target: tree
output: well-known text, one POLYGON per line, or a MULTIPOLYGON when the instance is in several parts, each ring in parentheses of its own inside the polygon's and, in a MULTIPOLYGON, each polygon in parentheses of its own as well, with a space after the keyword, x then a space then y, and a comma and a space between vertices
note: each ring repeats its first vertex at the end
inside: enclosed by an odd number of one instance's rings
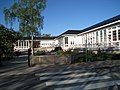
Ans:
MULTIPOLYGON (((22 36, 18 33, 20 32, 15 32, 14 30, 10 29, 7 28, 2 25, 0 25, 0 61, 2 58, 2 56, 3 54, 8 55, 9 53, 9 55, 13 53, 13 43, 14 43, 22 36)), ((1 61, 0 62, 1 64, 1 61)))
POLYGON ((45 37, 51 37, 51 34, 43 34, 40 36, 45 37))
POLYGON ((31 46, 32 50, 32 56, 33 54, 33 37, 36 32, 38 32, 38 30, 43 28, 43 15, 42 17, 41 12, 45 9, 46 5, 46 0, 16 0, 18 1, 14 2, 14 4, 8 9, 5 8, 4 10, 5 20, 6 22, 11 24, 12 27, 13 22, 17 19, 19 23, 19 27, 20 33, 21 31, 24 35, 31 36, 32 40, 31 46))
POLYGON ((0 46, 3 45, 1 46, 12 47, 13 43, 15 43, 15 41, 17 41, 21 36, 19 32, 15 32, 13 29, 9 29, 2 25, 0 25, 0 46))

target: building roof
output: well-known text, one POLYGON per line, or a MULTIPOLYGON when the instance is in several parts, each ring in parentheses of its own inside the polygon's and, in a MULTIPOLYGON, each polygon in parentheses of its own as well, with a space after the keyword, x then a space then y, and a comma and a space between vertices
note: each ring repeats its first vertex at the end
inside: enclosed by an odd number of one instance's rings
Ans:
POLYGON ((115 21, 120 20, 120 15, 118 15, 116 16, 111 18, 103 21, 101 22, 86 28, 82 30, 68 30, 65 32, 59 35, 60 36, 66 34, 77 34, 90 30, 101 26, 104 25, 111 23, 115 21))
POLYGON ((111 23, 115 21, 120 20, 120 15, 118 15, 116 16, 111 18, 103 21, 94 25, 91 26, 84 29, 83 28, 83 32, 86 31, 96 28, 100 26, 101 26, 111 23))
POLYGON ((84 31, 80 30, 67 30, 67 31, 63 33, 60 35, 59 36, 66 34, 78 34, 84 31))
MULTIPOLYGON (((56 36, 51 36, 53 37, 34 37, 34 40, 52 40, 56 38, 56 36)), ((32 38, 30 37, 25 37, 21 38, 21 40, 30 40, 32 38)))

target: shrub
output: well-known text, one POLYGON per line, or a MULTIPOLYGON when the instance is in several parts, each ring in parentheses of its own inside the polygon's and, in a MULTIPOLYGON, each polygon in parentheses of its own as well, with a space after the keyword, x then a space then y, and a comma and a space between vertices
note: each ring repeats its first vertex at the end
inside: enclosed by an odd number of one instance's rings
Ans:
POLYGON ((112 54, 111 57, 112 60, 120 60, 120 54, 112 54))
POLYGON ((46 55, 46 52, 44 51, 38 51, 34 54, 37 55, 46 55))
POLYGON ((62 51, 64 50, 60 47, 55 47, 55 49, 53 51, 55 52, 61 50, 62 51))

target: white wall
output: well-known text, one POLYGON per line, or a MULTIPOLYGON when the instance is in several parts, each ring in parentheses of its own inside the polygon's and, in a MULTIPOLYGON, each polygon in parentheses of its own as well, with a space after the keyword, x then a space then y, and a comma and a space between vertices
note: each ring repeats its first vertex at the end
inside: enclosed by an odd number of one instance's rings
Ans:
POLYGON ((54 43, 54 40, 40 40, 40 47, 53 47, 54 43))
MULTIPOLYGON (((110 24, 105 25, 92 29, 88 31, 82 32, 84 33, 76 34, 65 34, 55 39, 49 40, 41 40, 40 43, 40 47, 43 48, 54 47, 61 46, 63 50, 73 49, 78 48, 85 48, 87 44, 88 49, 89 48, 95 48, 102 47, 100 48, 110 47, 109 43, 110 44, 111 42, 111 46, 116 46, 116 42, 117 43, 119 44, 118 46, 120 47, 120 40, 118 40, 118 30, 120 30, 120 25, 120 21, 116 21, 119 22, 119 24, 116 24, 113 22, 110 24), (116 30, 116 32, 117 40, 115 41, 113 41, 113 31, 116 30), (65 41, 65 37, 68 37, 68 43, 66 46, 65 41), (106 35, 105 37, 104 34, 104 30, 106 30, 106 35), (109 40, 109 35, 111 35, 111 40, 109 40), (102 33, 102 42, 101 39, 101 31, 102 33), (98 35, 97 35, 96 34, 97 31, 98 33, 98 35), (106 42, 104 39, 106 37, 106 42), (96 37, 97 36, 97 38, 98 36, 98 41, 96 37), (112 25, 113 23, 114 25, 114 26, 112 25), (112 28, 115 27, 117 28, 112 28), (112 33, 109 33, 110 32, 112 33)), ((18 47, 16 46, 13 48, 18 49, 27 49, 29 48, 29 44, 28 43, 26 47, 24 46, 20 46, 18 47)))
POLYGON ((65 34, 60 37, 59 38, 59 43, 63 50, 74 49, 79 47, 80 45, 81 40, 80 36, 79 36, 76 34, 65 34), (65 44, 65 38, 68 37, 68 44, 65 44))
POLYGON ((30 47, 30 45, 29 40, 18 40, 14 45, 14 50, 16 51, 20 50, 18 51, 25 51, 29 49, 30 47))
POLYGON ((120 30, 120 24, 116 24, 116 25, 109 26, 104 28, 95 30, 94 28, 93 32, 91 29, 89 33, 87 30, 87 33, 83 32, 85 33, 80 33, 79 36, 81 36, 83 47, 84 49, 85 45, 83 44, 87 44, 88 49, 89 47, 92 48, 102 47, 101 48, 109 47, 109 43, 111 43, 111 46, 115 47, 117 42, 118 44, 119 42, 119 47, 120 45, 120 40, 118 40, 118 30, 120 30), (116 29, 116 36, 117 40, 113 41, 113 31, 115 31, 116 29), (98 40, 97 40, 96 36, 96 32, 98 32, 98 40), (109 41, 109 35, 111 35, 111 39, 109 41), (101 37, 101 31, 102 33, 102 40, 101 37), (105 32, 106 29, 106 35, 105 35, 104 31, 105 32), (115 27, 117 28, 112 28, 115 27), (106 37, 106 41, 105 39, 106 37), (110 32, 112 33, 109 33, 110 32), (97 43, 98 42, 98 45, 97 43))

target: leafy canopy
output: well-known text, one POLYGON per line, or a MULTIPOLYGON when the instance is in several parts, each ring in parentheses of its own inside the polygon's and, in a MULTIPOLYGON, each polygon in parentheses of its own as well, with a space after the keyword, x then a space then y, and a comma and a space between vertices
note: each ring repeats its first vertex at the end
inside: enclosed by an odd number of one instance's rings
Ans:
POLYGON ((15 43, 20 37, 21 39, 21 36, 19 32, 15 32, 15 31, 7 28, 2 25, 0 25, 0 47, 2 47, 4 49, 10 51, 8 50, 12 49, 13 43, 15 43))
POLYGON ((12 27, 14 21, 17 19, 19 23, 19 30, 26 35, 30 35, 34 33, 38 32, 38 30, 43 28, 43 15, 42 17, 41 12, 45 9, 46 5, 46 0, 16 0, 14 3, 9 9, 5 8, 4 11, 5 19, 6 23, 10 23, 12 27))

